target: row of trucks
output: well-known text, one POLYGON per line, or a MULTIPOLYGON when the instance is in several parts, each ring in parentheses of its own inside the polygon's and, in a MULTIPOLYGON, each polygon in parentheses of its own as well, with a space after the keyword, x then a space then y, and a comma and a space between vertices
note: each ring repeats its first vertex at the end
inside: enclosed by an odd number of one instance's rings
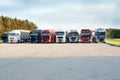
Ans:
POLYGON ((24 42, 39 43, 65 43, 67 42, 72 43, 76 43, 80 41, 80 42, 84 43, 89 42, 87 43, 94 42, 105 42, 106 36, 106 30, 101 28, 97 29, 95 31, 91 31, 90 29, 81 29, 81 30, 80 34, 77 30, 71 30, 68 32, 69 31, 60 30, 56 31, 51 29, 41 30, 35 29, 30 31, 28 30, 15 30, 11 31, 7 34, 3 34, 1 37, 4 42, 15 43, 24 42))

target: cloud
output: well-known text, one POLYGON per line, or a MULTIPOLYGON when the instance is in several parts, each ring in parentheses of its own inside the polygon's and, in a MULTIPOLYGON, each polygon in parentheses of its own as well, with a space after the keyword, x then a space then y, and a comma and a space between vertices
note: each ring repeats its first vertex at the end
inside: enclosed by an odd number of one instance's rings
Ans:
POLYGON ((6 6, 10 5, 11 7, 12 3, 12 0, 4 0, 0 2, 0 6, 6 6))
POLYGON ((20 5, 20 0, 3 0, 0 2, 0 6, 3 7, 12 7, 20 5))
POLYGON ((77 29, 80 26, 90 26, 88 27, 95 26, 111 26, 120 25, 119 21, 120 21, 119 13, 120 13, 119 9, 119 5, 118 4, 119 0, 111 1, 113 0, 89 0, 91 1, 85 0, 49 0, 5 0, 1 3, 0 4, 1 8, 3 8, 8 7, 4 10, 0 10, 2 11, 0 13, 3 14, 15 17, 22 19, 29 19, 29 20, 34 22, 35 23, 39 26, 49 26, 49 27, 53 26, 56 28, 60 28, 57 26, 62 26, 63 28, 66 26, 74 27, 72 26, 75 25, 77 29))

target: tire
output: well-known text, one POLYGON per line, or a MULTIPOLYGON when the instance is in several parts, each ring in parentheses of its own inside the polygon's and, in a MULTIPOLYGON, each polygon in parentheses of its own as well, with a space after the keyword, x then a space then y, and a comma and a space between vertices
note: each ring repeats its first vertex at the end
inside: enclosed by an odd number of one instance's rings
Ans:
POLYGON ((92 40, 94 43, 97 43, 94 37, 92 40))
POLYGON ((20 43, 20 40, 18 40, 17 43, 20 43))

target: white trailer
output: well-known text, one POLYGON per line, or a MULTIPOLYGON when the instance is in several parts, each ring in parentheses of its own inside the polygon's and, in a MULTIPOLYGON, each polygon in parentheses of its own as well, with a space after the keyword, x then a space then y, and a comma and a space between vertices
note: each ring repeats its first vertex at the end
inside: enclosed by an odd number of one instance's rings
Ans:
POLYGON ((65 43, 66 41, 66 31, 58 30, 60 31, 56 31, 55 33, 56 39, 56 43, 63 43, 61 42, 65 43))
POLYGON ((67 37, 67 42, 79 42, 79 34, 77 30, 70 30, 72 31, 68 32, 67 37))
POLYGON ((105 44, 106 40, 106 30, 102 28, 97 28, 99 29, 96 29, 93 33, 92 41, 95 42, 104 42, 105 44))
POLYGON ((30 34, 29 36, 30 31, 28 30, 14 30, 10 32, 9 31, 8 38, 8 42, 11 43, 25 42, 27 42, 30 38, 30 34))

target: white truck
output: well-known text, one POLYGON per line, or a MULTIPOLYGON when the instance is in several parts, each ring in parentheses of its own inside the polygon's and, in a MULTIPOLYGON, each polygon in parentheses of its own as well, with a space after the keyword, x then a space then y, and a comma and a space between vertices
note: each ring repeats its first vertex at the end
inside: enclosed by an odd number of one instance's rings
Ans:
POLYGON ((61 42, 65 43, 66 41, 66 31, 58 30, 60 31, 56 31, 55 33, 56 39, 56 43, 63 43, 61 42))
POLYGON ((9 31, 8 37, 8 41, 9 43, 13 43, 26 42, 29 40, 30 40, 30 34, 29 36, 30 31, 28 30, 14 30, 10 32, 9 31))
POLYGON ((67 42, 73 43, 71 42, 75 43, 73 42, 79 42, 79 34, 77 30, 70 30, 70 32, 68 32, 67 37, 67 42))
POLYGON ((92 41, 96 43, 100 42, 104 42, 105 44, 106 40, 106 30, 102 28, 97 28, 99 29, 96 29, 93 33, 92 41))

